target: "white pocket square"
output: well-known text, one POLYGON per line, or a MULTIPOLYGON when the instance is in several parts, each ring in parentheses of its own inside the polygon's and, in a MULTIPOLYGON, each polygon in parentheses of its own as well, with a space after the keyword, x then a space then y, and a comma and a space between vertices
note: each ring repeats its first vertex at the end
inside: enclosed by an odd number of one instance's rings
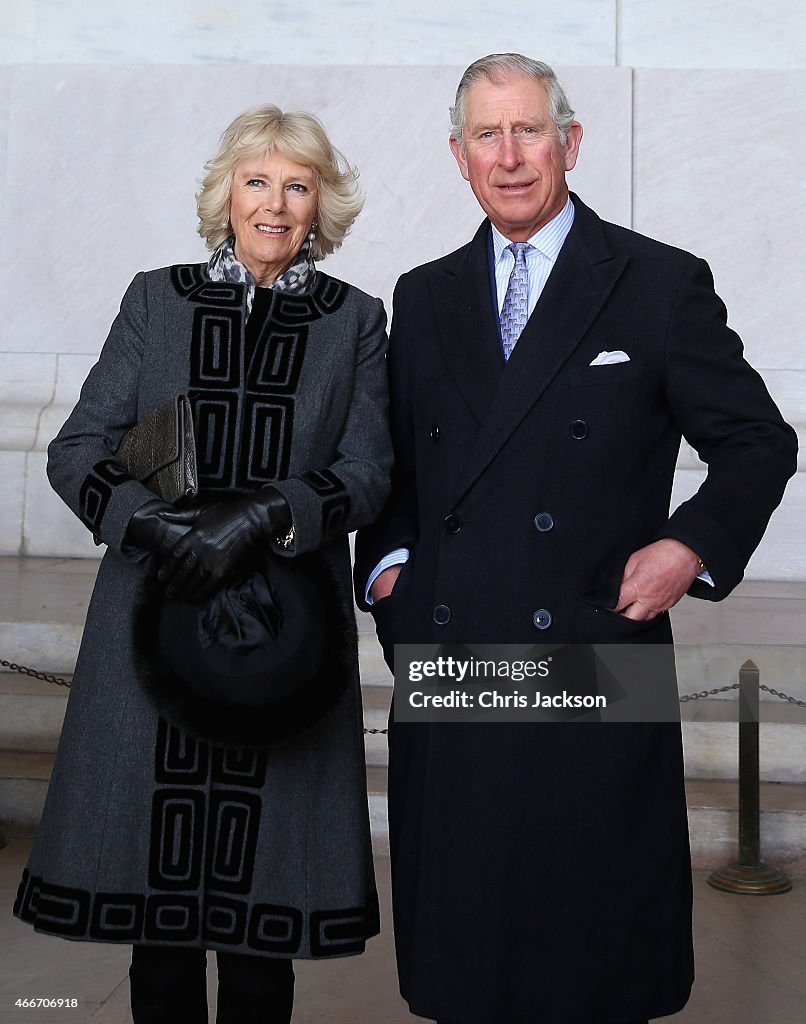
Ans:
POLYGON ((591 361, 590 366, 608 365, 618 363, 626 362, 630 361, 630 357, 622 350, 614 351, 602 351, 591 361))

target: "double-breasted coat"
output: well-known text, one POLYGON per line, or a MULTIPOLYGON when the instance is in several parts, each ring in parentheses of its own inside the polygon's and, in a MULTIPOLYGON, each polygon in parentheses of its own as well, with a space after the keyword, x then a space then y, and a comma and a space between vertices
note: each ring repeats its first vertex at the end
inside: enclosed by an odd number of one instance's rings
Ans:
POLYGON ((380 301, 320 272, 304 296, 271 291, 265 316, 248 318, 246 285, 212 282, 204 265, 186 265, 136 275, 74 411, 48 450, 51 483, 84 524, 107 544, 92 597, 55 766, 39 830, 14 911, 39 930, 75 939, 199 947, 296 958, 335 956, 358 952, 379 927, 367 811, 361 707, 352 601, 345 609, 347 627, 338 661, 346 674, 336 706, 308 731, 275 747, 218 743, 162 715, 146 680, 133 619, 145 595, 148 559, 124 540, 129 518, 154 495, 123 471, 113 456, 125 431, 180 391, 189 393, 197 436, 201 499, 219 500, 272 484, 288 499, 296 531, 290 556, 323 551, 344 599, 350 595, 348 532, 374 519, 387 494, 392 449, 388 438, 385 315, 380 301))
MULTIPOLYGON (((355 577, 360 600, 370 571, 383 555, 402 546, 412 551, 391 595, 373 606, 379 636, 389 652, 391 643, 669 643, 669 617, 635 623, 613 612, 624 564, 633 551, 661 537, 679 538, 701 556, 715 583, 695 582, 692 594, 721 599, 738 583, 795 466, 795 441, 757 374, 746 363, 703 260, 602 221, 575 196, 575 221, 509 363, 503 364, 490 277, 488 223, 460 250, 405 275, 397 285, 389 352, 395 465, 391 497, 377 523, 359 534, 355 577), (695 496, 669 515, 670 493, 682 433, 709 465, 708 478, 695 496), (623 351, 622 361, 596 366, 600 353, 623 351)), ((397 953, 402 993, 416 1014, 464 1023, 628 1021, 671 1014, 685 1004, 693 977, 690 868, 679 726, 674 724, 404 723, 390 721, 389 808, 397 953)))

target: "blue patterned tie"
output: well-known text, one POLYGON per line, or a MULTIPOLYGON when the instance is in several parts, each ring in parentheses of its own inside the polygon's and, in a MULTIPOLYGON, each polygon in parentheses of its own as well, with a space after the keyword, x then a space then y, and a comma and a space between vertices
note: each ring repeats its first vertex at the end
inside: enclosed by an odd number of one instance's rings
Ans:
POLYGON ((508 360, 528 319, 528 273, 526 261, 526 252, 532 250, 533 246, 528 243, 512 243, 506 247, 513 254, 515 262, 510 276, 506 293, 501 310, 500 319, 504 358, 508 360))

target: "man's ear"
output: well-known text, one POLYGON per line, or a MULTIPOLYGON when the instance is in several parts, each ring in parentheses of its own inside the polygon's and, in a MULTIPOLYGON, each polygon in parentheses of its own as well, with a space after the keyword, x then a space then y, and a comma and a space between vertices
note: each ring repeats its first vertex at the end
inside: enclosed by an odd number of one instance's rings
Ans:
POLYGON ((565 167, 566 171, 572 170, 576 163, 583 134, 583 126, 578 122, 574 121, 569 128, 564 148, 565 152, 565 167))
POLYGON ((466 155, 458 141, 452 135, 449 140, 451 150, 463 177, 468 181, 470 180, 466 155))

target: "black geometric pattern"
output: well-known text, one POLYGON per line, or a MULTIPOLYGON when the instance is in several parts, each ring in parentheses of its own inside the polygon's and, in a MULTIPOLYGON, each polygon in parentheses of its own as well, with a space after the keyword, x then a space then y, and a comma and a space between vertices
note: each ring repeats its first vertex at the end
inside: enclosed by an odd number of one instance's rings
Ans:
POLYGON ((112 493, 112 489, 109 484, 99 478, 94 474, 90 472, 82 483, 79 493, 79 502, 78 515, 87 527, 94 533, 98 533, 112 493))
POLYGON ((330 496, 338 494, 345 491, 344 485, 337 475, 331 469, 325 469, 306 471, 300 475, 300 479, 312 489, 318 496, 330 496))
POLYGON ((151 832, 149 866, 149 884, 151 888, 177 891, 198 888, 201 877, 206 812, 204 794, 199 790, 160 788, 154 794, 152 806, 151 832))
POLYGON ((90 936, 101 941, 133 941, 142 935, 144 923, 145 897, 141 894, 129 894, 97 893, 93 902, 90 936))
POLYGON ((208 890, 231 893, 247 894, 251 887, 262 804, 261 798, 254 794, 219 790, 212 792, 209 802, 205 885, 208 890))
POLYGON ((84 523, 93 533, 98 534, 105 513, 114 487, 132 479, 121 464, 112 459, 106 459, 98 462, 84 480, 79 491, 79 503, 78 514, 84 523))
POLYGON ((155 781, 159 784, 175 784, 184 786, 205 783, 209 773, 209 746, 159 718, 155 758, 155 781))
POLYGON ((170 271, 170 276, 173 287, 181 297, 187 298, 200 289, 206 281, 202 265, 198 264, 186 265, 173 266, 170 271))
POLYGON ((240 309, 211 311, 203 306, 195 310, 193 324, 193 344, 191 350, 190 388, 238 388, 240 384, 240 363, 239 354, 242 317, 240 309))
MULTIPOLYGON (((194 306, 191 345, 191 369, 189 393, 196 431, 199 480, 202 494, 225 491, 241 493, 287 477, 289 470, 295 399, 304 362, 308 336, 308 325, 340 309, 348 293, 347 285, 317 272, 312 291, 304 296, 257 289, 250 318, 244 322, 245 284, 209 281, 200 265, 173 267, 170 278, 177 293, 194 306)), ((87 493, 87 517, 104 512, 103 495, 87 493)), ((327 520, 335 525, 343 521, 345 513, 341 506, 327 510, 327 520)))
POLYGON ((332 313, 339 309, 346 299, 347 293, 347 286, 342 282, 319 274, 318 281, 319 287, 314 289, 312 296, 314 302, 323 315, 332 313))
POLYGON ((233 479, 233 466, 234 446, 230 441, 237 428, 239 402, 237 392, 190 390, 189 397, 193 411, 197 450, 197 465, 200 482, 208 490, 218 490, 227 488, 233 479))
POLYGON ((293 398, 279 396, 271 398, 249 394, 246 398, 243 414, 243 421, 246 427, 242 441, 241 453, 240 482, 251 490, 267 483, 287 478, 289 467, 295 402, 293 398))
POLYGON ((351 504, 349 495, 345 494, 338 497, 327 499, 322 503, 322 531, 323 537, 328 538, 341 535, 346 532, 346 526, 350 511, 351 504))
MULTIPOLYGON (((94 894, 78 888, 50 885, 25 869, 13 908, 14 915, 43 932, 74 939, 92 939, 108 942, 142 942, 194 944, 202 943, 244 946, 257 952, 292 956, 301 949, 305 917, 299 908, 283 905, 247 902, 212 893, 205 895, 160 893, 144 894, 100 892, 94 894)), ((363 951, 365 939, 379 929, 378 907, 375 903, 367 907, 312 913, 308 919, 312 956, 331 956, 363 951)))
MULTIPOLYGON (((18 902, 22 905, 18 915, 22 917, 25 911, 33 913, 39 926, 50 933, 70 937, 74 935, 86 933, 88 929, 90 906, 90 894, 78 889, 46 884, 40 879, 31 878, 27 891, 18 902)), ((27 870, 23 877, 22 887, 26 882, 27 870)))
POLYGON ((265 952, 293 954, 299 949, 302 941, 303 915, 299 910, 289 907, 270 904, 257 904, 253 907, 249 925, 247 942, 250 947, 265 952))
POLYGON ((333 471, 327 468, 322 470, 308 471, 300 475, 300 479, 310 487, 316 494, 324 499, 322 503, 322 533, 325 538, 337 536, 345 531, 351 507, 350 497, 343 483, 333 471))
POLYGON ((274 329, 267 322, 249 362, 247 385, 249 390, 260 393, 294 393, 297 387, 304 359, 308 330, 304 328, 293 331, 281 331, 274 329))
POLYGON ((244 748, 213 746, 213 759, 212 780, 214 784, 235 785, 243 787, 260 789, 265 784, 268 759, 268 752, 264 749, 248 747, 244 748))
POLYGON ((143 936, 147 940, 157 942, 188 942, 193 940, 199 935, 199 907, 197 898, 190 896, 170 896, 154 895, 147 898, 143 936))
POLYGON ((379 915, 377 903, 369 908, 356 908, 349 910, 314 912, 310 918, 310 935, 311 951, 313 956, 328 956, 362 952, 366 935, 371 934, 379 924, 379 915))
POLYGON ((205 899, 202 927, 202 937, 219 943, 242 945, 245 941, 249 908, 247 903, 218 896, 212 896, 205 899))
POLYGON ((130 475, 122 464, 116 460, 112 458, 98 461, 93 468, 93 472, 113 487, 123 483, 132 479, 130 475))

